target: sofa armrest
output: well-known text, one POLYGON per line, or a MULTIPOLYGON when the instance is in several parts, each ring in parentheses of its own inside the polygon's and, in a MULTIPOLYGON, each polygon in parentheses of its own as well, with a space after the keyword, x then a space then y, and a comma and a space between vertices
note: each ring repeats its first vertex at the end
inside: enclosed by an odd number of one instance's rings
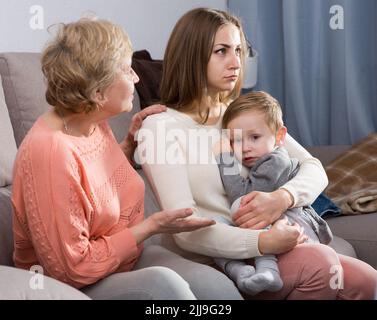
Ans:
POLYGON ((37 275, 38 279, 36 279, 34 274, 24 270, 4 266, 0 266, 0 300, 90 300, 90 298, 78 290, 54 279, 41 275, 37 275))

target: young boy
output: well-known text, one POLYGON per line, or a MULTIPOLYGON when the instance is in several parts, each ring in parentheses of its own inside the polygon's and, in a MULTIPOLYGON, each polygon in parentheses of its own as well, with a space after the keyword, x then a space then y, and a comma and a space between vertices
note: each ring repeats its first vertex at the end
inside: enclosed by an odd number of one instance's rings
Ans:
MULTIPOLYGON (((297 160, 289 158, 288 153, 282 146, 288 129, 284 126, 281 108, 277 100, 265 92, 252 92, 235 100, 228 108, 223 119, 223 129, 228 129, 230 142, 220 144, 221 148, 215 151, 220 172, 226 193, 232 205, 231 211, 232 215, 239 209, 242 197, 254 191, 271 192, 281 187, 298 173, 299 164, 297 160), (245 167, 250 168, 248 178, 242 178, 237 161, 245 167)), ((281 290, 283 286, 275 256, 269 255, 255 258, 255 269, 243 261, 237 261, 219 258, 214 260, 237 285, 240 290, 246 294, 255 295, 263 291, 275 292, 281 290)), ((291 224, 298 223, 303 229, 308 238, 307 242, 327 244, 332 241, 332 234, 326 222, 318 216, 312 207, 302 207, 288 210, 285 214, 291 224)), ((229 224, 225 218, 222 222, 229 224)))

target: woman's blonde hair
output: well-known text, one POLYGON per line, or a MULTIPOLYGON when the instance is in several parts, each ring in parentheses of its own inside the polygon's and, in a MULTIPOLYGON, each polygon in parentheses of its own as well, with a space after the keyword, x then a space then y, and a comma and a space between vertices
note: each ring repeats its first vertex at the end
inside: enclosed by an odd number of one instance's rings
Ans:
POLYGON ((278 101, 269 94, 260 90, 259 92, 251 92, 245 95, 241 96, 232 102, 227 109, 225 113, 223 118, 222 125, 223 129, 227 129, 230 122, 243 114, 252 111, 256 111, 260 112, 264 114, 266 122, 272 132, 276 133, 280 128, 284 126, 282 110, 280 105, 278 101))
POLYGON ((59 111, 63 110, 75 113, 88 113, 96 109, 99 105, 96 97, 97 93, 103 94, 104 90, 112 84, 119 69, 127 58, 131 58, 133 50, 128 36, 121 27, 105 20, 95 20, 85 18, 73 23, 59 25, 59 29, 54 40, 48 44, 41 57, 42 70, 47 82, 46 98, 48 103, 59 111))
MULTIPOLYGON (((245 38, 241 23, 237 18, 223 11, 205 8, 199 8, 190 11, 183 16, 177 23, 170 37, 165 54, 161 87, 161 97, 162 103, 170 107, 184 112, 191 111, 193 106, 197 108, 196 110, 204 124, 208 119, 209 113, 208 109, 204 110, 200 107, 202 100, 205 98, 207 86, 207 67, 213 50, 216 34, 221 27, 225 25, 233 24, 239 29, 242 43, 241 63, 244 64, 244 58, 247 50, 245 38)), ((228 103, 240 94, 242 84, 243 72, 241 67, 240 77, 235 87, 231 92, 221 93, 218 98, 219 102, 228 103)))

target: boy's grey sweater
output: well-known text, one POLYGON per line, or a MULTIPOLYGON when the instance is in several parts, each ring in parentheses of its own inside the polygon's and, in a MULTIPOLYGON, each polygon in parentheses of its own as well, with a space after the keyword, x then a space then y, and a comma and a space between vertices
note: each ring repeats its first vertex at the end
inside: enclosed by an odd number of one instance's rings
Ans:
MULTIPOLYGON (((278 148, 258 160, 251 169, 247 178, 243 178, 240 174, 239 165, 233 153, 224 153, 217 157, 217 161, 225 190, 231 203, 233 203, 238 199, 254 191, 268 192, 272 192, 280 188, 295 176, 299 169, 299 163, 297 159, 291 159, 284 148, 278 148)), ((314 232, 321 243, 327 244, 331 242, 333 238, 331 230, 327 224, 315 211, 311 206, 305 207, 289 209, 286 213, 288 217, 301 225, 306 223, 305 229, 312 228, 304 231, 308 234, 314 232)))

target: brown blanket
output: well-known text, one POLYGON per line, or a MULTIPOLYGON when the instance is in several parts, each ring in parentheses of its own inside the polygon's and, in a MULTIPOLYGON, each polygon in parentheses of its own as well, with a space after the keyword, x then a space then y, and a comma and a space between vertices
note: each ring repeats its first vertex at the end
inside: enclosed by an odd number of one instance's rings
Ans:
POLYGON ((377 212, 377 134, 374 133, 347 151, 328 166, 326 168, 330 183, 325 193, 342 209, 343 214, 356 214, 377 212))

